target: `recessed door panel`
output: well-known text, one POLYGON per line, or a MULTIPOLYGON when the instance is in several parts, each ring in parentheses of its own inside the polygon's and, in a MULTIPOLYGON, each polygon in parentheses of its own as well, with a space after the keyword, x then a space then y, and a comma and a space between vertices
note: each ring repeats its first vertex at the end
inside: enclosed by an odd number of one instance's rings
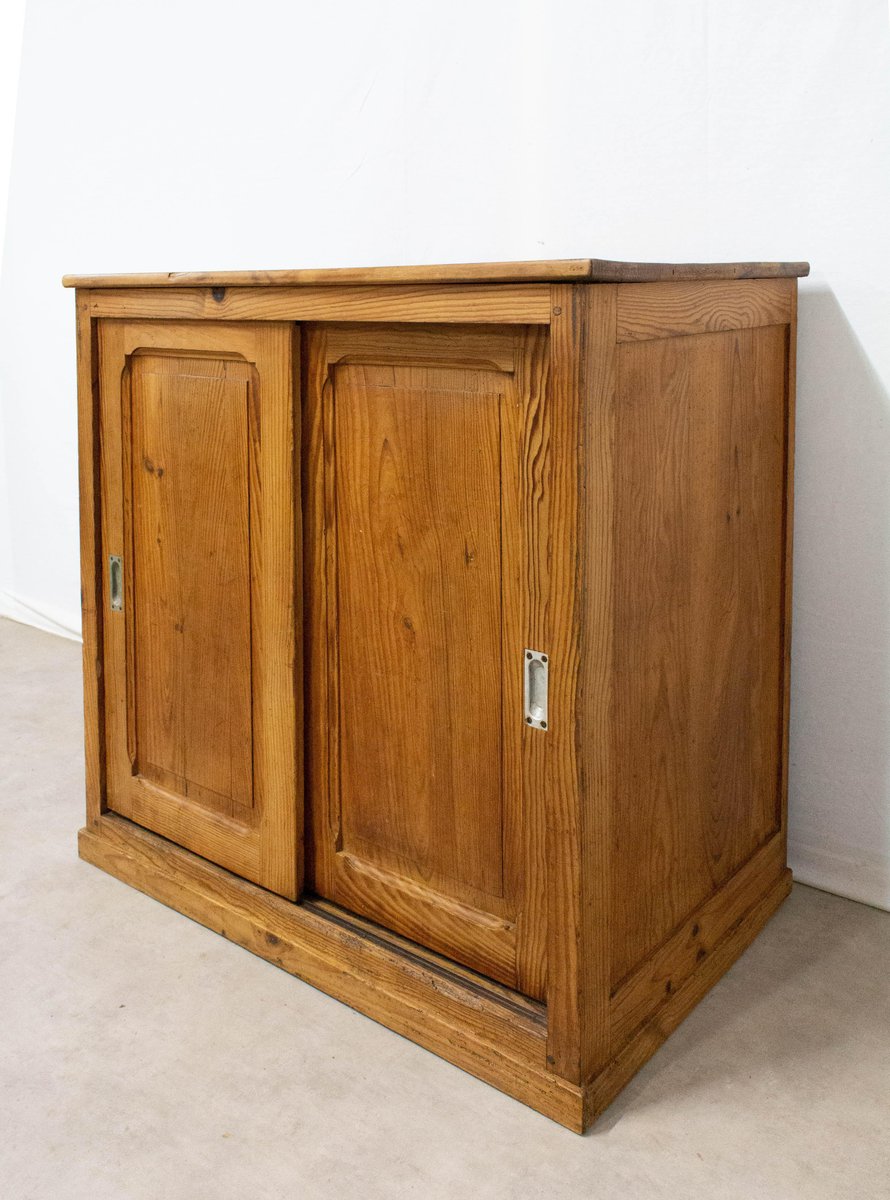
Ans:
POLYGON ((493 898, 503 896, 502 751, 500 421, 501 392, 468 390, 465 373, 398 370, 347 365, 336 370, 334 432, 337 455, 338 604, 340 617, 340 702, 344 736, 341 742, 341 847, 423 879, 433 875, 462 895, 467 887, 493 898))
POLYGON ((247 363, 185 357, 141 355, 132 359, 129 473, 132 490, 132 551, 129 557, 133 636, 131 660, 133 669, 134 769, 139 776, 211 809, 231 816, 253 804, 251 683, 252 670, 249 479, 251 454, 250 367, 247 363))
POLYGON ((310 442, 309 506, 324 529, 324 557, 311 579, 314 661, 323 663, 312 716, 313 870, 317 892, 509 984, 540 995, 542 969, 526 969, 522 945, 534 908, 528 860, 538 851, 536 798, 526 786, 522 758, 544 753, 523 720, 523 649, 535 607, 524 585, 530 570, 526 504, 532 479, 541 477, 542 455, 530 462, 546 359, 540 333, 490 331, 488 346, 477 330, 464 346, 460 329, 438 343, 433 330, 317 328, 309 334, 308 390, 317 435, 310 442))
POLYGON ((294 648, 296 540, 293 507, 294 472, 292 327, 285 325, 160 324, 107 321, 100 328, 105 548, 122 564, 122 603, 112 607, 110 594, 106 619, 108 807, 252 880, 289 896, 298 893, 298 838, 300 709, 294 648))

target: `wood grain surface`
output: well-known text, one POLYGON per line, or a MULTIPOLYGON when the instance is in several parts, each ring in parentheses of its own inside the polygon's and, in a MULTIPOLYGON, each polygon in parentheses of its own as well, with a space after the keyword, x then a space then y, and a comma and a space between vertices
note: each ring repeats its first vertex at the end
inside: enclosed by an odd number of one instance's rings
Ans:
POLYGON ((636 341, 772 325, 787 325, 791 319, 796 287, 794 279, 759 280, 633 285, 619 289, 617 312, 617 336, 619 342, 636 341))
POLYGON ((90 313, 95 317, 184 319, 189 320, 362 321, 426 323, 433 322, 548 324, 550 317, 550 288, 544 284, 495 284, 466 286, 319 286, 263 288, 255 286, 161 290, 150 288, 90 292, 90 313))
POLYGON ((239 807, 252 807, 252 682, 250 482, 257 431, 249 399, 252 370, 246 362, 144 355, 132 359, 130 436, 126 447, 128 487, 132 494, 131 572, 132 634, 134 770, 144 778, 232 817, 239 807))
POLYGON ((364 857, 373 859, 375 847, 383 849, 388 860, 453 880, 460 888, 497 897, 503 894, 502 818, 501 537, 500 391, 498 375, 449 369, 344 364, 334 371, 334 435, 337 464, 338 594, 341 717, 348 734, 340 744, 341 847, 360 846, 364 857))
POLYGON ((292 503, 294 476, 292 331, 291 326, 101 322, 99 331, 101 356, 105 662, 109 807, 249 878, 292 897, 298 890, 300 810, 300 705, 296 687, 295 624, 299 617, 295 591, 296 517, 292 503), (124 559, 124 611, 109 610, 107 564, 111 553, 124 559))
POLYGON ((769 891, 786 870, 782 836, 775 835, 757 851, 719 888, 685 918, 678 928, 615 989, 611 1003, 612 1037, 617 1048, 623 1046, 643 1023, 675 994, 765 893, 769 891))
POLYGON ((810 264, 803 262, 754 262, 687 264, 622 262, 600 259, 582 258, 578 259, 434 265, 255 271, 140 273, 102 275, 65 275, 62 285, 89 288, 110 287, 277 286, 412 283, 427 284, 473 282, 606 282, 611 283, 668 280, 796 277, 808 274, 810 264))
POLYGON ((792 884, 791 872, 786 868, 775 882, 763 892, 737 923, 733 925, 686 979, 616 1051, 609 1063, 584 1089, 584 1114, 582 1124, 584 1130, 599 1117, 618 1094, 750 945, 790 893, 792 884))
POLYGON ((551 466, 546 497, 550 550, 547 559, 547 622, 553 662, 552 711, 547 767, 542 783, 546 798, 548 937, 548 1059, 556 1073, 583 1083, 603 1067, 610 1054, 610 864, 613 749, 610 726, 613 616, 613 468, 616 371, 615 311, 617 287, 555 286, 551 332, 551 378, 545 426, 551 466))
POLYGON ((618 774, 615 802, 614 905, 612 928, 612 983, 617 984, 778 829, 781 815, 778 779, 782 701, 781 633, 783 614, 786 330, 782 325, 621 345, 618 426, 619 464, 616 485, 616 578, 615 691, 618 774))
POLYGON ((530 436, 546 362, 535 334, 498 329, 450 339, 447 352, 437 329, 320 328, 308 331, 306 411, 316 429, 307 446, 312 462, 306 473, 313 533, 307 524, 307 562, 323 536, 326 553, 309 580, 313 664, 326 663, 324 685, 311 684, 315 752, 310 761, 313 803, 313 876, 315 891, 535 996, 542 988, 541 936, 524 901, 542 881, 525 868, 540 834, 534 799, 525 796, 522 762, 527 731, 522 719, 522 665, 528 630, 526 512, 537 469, 529 470, 530 436), (534 941, 535 955, 517 947, 517 924, 521 913, 524 947, 534 941))

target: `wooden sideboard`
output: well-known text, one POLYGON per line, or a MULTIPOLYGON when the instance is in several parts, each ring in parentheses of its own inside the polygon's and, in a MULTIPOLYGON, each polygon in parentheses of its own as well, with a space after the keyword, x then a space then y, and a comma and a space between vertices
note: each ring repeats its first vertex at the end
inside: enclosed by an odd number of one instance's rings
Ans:
POLYGON ((740 954, 785 897, 792 453, 797 280, 806 263, 651 265, 585 259, 467 266, 65 277, 76 290, 82 542, 87 813, 79 844, 82 857, 289 971, 569 1127, 582 1132, 740 954))

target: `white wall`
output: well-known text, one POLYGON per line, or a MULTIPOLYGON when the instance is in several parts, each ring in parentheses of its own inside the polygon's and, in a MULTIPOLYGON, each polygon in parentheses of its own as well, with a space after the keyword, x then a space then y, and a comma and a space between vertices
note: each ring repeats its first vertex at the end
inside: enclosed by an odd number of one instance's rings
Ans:
MULTIPOLYGON (((25 4, 25 0, 0 0, 0 260, 2 260, 2 232, 6 227, 6 212, 12 152, 15 111, 18 86, 25 4)), ((8 491, 2 465, 5 459, 3 412, 3 377, 0 373, 0 589, 4 586, 5 572, 3 568, 12 558, 12 534, 9 514, 8 491)), ((0 615, 5 611, 3 592, 0 590, 0 615)))
POLYGON ((29 0, 0 316, 10 544, 0 548, 0 586, 8 610, 74 628, 78 624, 73 299, 58 286, 61 272, 359 264, 587 255, 662 260, 810 258, 814 271, 801 293, 792 768, 792 863, 800 878, 890 908, 890 208, 890 38, 886 0, 762 0, 466 3, 183 0, 138 4, 124 0, 29 0))

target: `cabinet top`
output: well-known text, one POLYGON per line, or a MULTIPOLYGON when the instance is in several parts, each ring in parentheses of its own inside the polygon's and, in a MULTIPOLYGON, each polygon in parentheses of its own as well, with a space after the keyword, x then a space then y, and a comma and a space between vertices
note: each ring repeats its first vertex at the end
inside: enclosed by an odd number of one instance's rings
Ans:
POLYGON ((318 269, 320 268, 249 271, 143 273, 99 275, 64 275, 62 282, 65 287, 100 288, 152 287, 204 287, 333 285, 558 282, 629 283, 677 280, 700 280, 799 277, 809 274, 808 262, 670 263, 638 263, 585 258, 510 262, 318 269))

